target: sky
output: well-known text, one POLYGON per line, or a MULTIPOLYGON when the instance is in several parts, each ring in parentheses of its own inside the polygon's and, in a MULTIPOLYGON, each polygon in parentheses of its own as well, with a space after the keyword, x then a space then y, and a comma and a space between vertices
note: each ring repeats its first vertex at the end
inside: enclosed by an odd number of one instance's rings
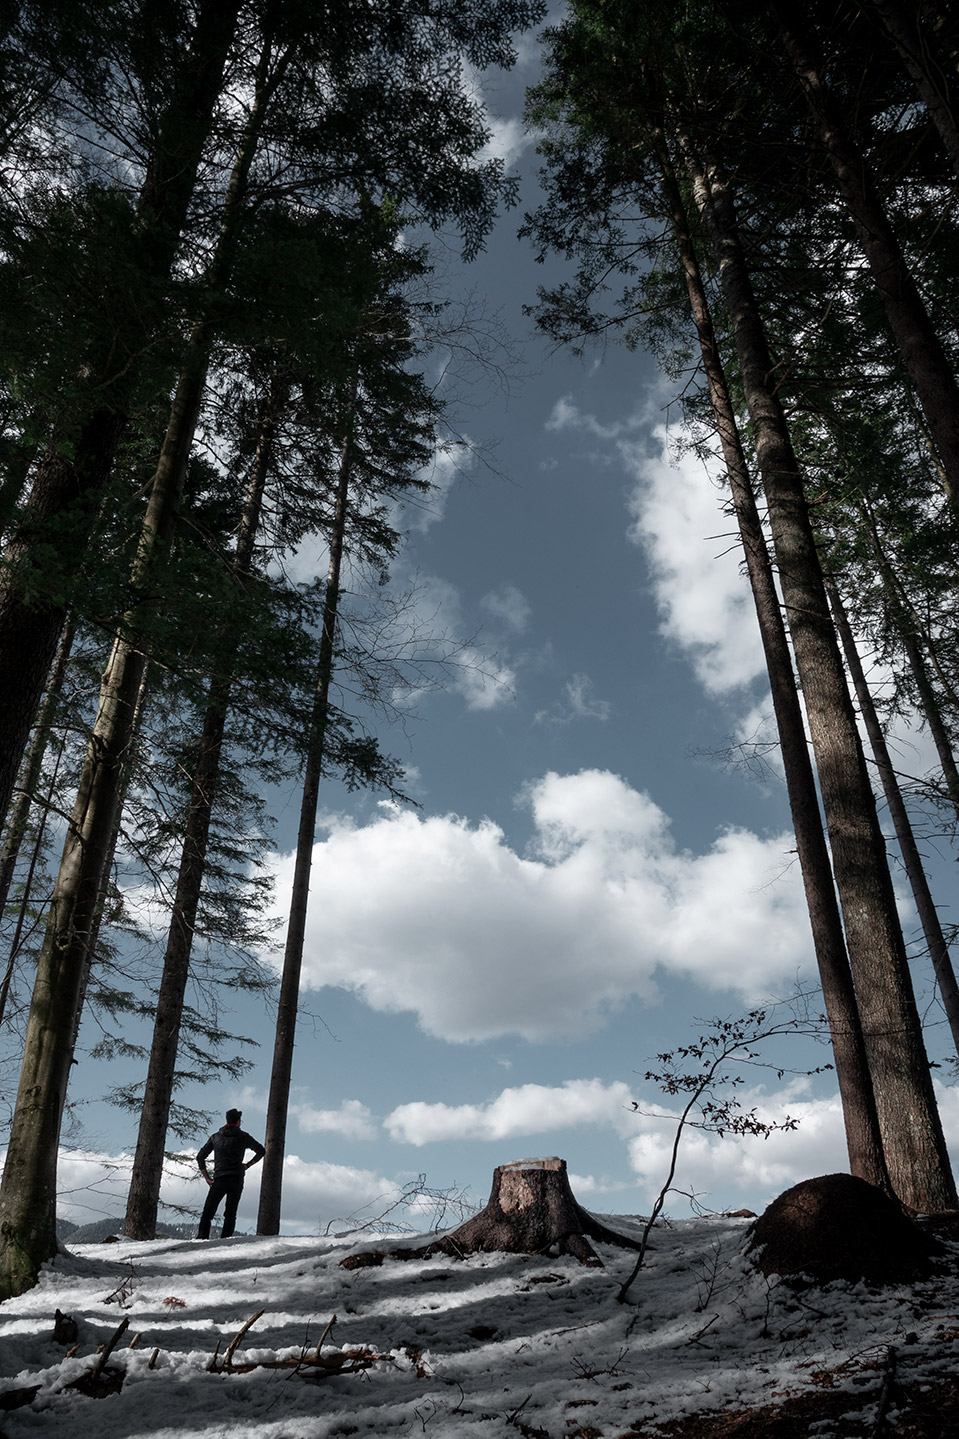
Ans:
MULTIPOLYGON (((665 1182, 676 1105, 645 1078, 659 1053, 694 1040, 712 1016, 733 1017, 815 987, 815 968, 783 787, 773 757, 762 772, 728 762, 732 747, 768 734, 769 709, 756 623, 719 481, 681 447, 673 391, 650 357, 611 344, 582 358, 549 350, 522 311, 563 267, 538 265, 516 229, 537 200, 535 141, 520 124, 524 86, 536 79, 536 45, 525 41, 516 71, 484 82, 496 148, 521 175, 521 205, 501 218, 483 256, 466 268, 446 244, 437 264, 455 299, 470 295, 499 326, 512 356, 507 377, 470 375, 451 416, 477 452, 475 460, 437 463, 435 494, 400 517, 408 536, 393 575, 420 625, 442 635, 452 657, 436 687, 401 703, 403 722, 381 730, 382 745, 405 765, 413 808, 327 784, 320 796, 284 1194, 284 1232, 304 1234, 354 1214, 368 1215, 421 1173, 432 1188, 469 1191, 482 1204, 495 1164, 552 1153, 567 1159, 576 1194, 590 1209, 643 1212, 665 1182)), ((798 1116, 798 1130, 746 1141, 688 1132, 676 1184, 707 1208, 757 1208, 799 1178, 846 1168, 841 1116, 831 1076, 794 1073, 829 1062, 826 1049, 797 1037, 776 1042, 770 1070, 749 1070, 744 1095, 770 1123, 798 1116)), ((135 1142, 135 1120, 97 1102, 103 1076, 77 1073, 84 1136, 61 1165, 62 1212, 79 1221, 121 1212, 125 1158, 135 1142)), ((246 1129, 263 1136, 273 1019, 241 1002, 235 1024, 261 1043, 241 1084, 182 1096, 203 1108, 242 1107, 246 1129)), ((294 787, 275 795, 277 908, 289 890, 299 799, 294 787)), ((917 980, 934 1053, 944 1050, 941 1017, 924 973, 917 980)), ((172 1171, 162 1195, 166 1203, 199 1203, 198 1183, 172 1171)), ((925 737, 903 732, 898 743, 912 770, 924 765, 925 737)), ((253 1170, 240 1211, 240 1228, 255 1226, 257 1178, 253 1170)), ((959 1102, 943 1088, 946 1128, 959 1141, 959 1102)), ((669 1207, 688 1215, 691 1202, 677 1193, 669 1207)))

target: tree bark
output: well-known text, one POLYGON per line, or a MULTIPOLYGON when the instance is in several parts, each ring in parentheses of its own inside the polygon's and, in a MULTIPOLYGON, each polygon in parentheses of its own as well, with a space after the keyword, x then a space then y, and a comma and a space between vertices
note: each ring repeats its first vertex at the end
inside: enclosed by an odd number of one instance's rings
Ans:
MULTIPOLYGON (((210 686, 196 766, 193 775, 172 914, 165 952, 149 1063, 125 1217, 125 1236, 135 1239, 151 1239, 155 1234, 169 1114, 175 1083, 176 1060, 198 908, 206 866, 209 830, 218 789, 223 738, 232 688, 233 652, 224 657, 223 673, 210 686)), ((272 465, 279 400, 274 387, 267 402, 244 507, 232 569, 237 582, 250 573, 265 484, 272 465)))
POLYGON ((790 653, 766 543, 715 333, 685 206, 662 127, 656 125, 656 136, 666 201, 671 215, 739 528, 760 631, 781 748, 786 783, 840 1092, 851 1172, 880 1187, 889 1188, 875 1099, 857 1004, 790 653))
POLYGON ((340 1265, 348 1269, 379 1266, 387 1256, 397 1259, 427 1258, 439 1253, 458 1259, 477 1252, 544 1254, 555 1249, 595 1268, 603 1265, 590 1244, 589 1239, 631 1249, 639 1249, 639 1242, 609 1228, 578 1205, 570 1189, 565 1159, 551 1157, 519 1160, 495 1168, 490 1198, 484 1209, 450 1233, 423 1246, 375 1252, 366 1251, 346 1257, 340 1265))
POLYGON ((882 837, 829 608, 799 468, 775 385, 775 372, 739 238, 735 208, 728 182, 712 160, 707 173, 689 152, 691 181, 711 238, 738 355, 760 471, 766 495, 786 612, 810 727, 849 952, 889 1174, 897 1196, 912 1209, 932 1211, 955 1207, 957 1198, 935 1099, 882 837))
POLYGON ((769 0, 780 29, 783 46, 798 77, 822 144, 830 161, 906 369, 917 394, 941 460, 950 502, 959 506, 959 387, 874 185, 867 160, 856 145, 820 73, 793 2, 788 9, 782 0, 769 0))
MULTIPOLYGON (((0 913, 5 909, 24 836, 27 830, 31 806, 34 802, 61 692, 64 677, 73 642, 75 627, 71 619, 63 627, 53 667, 48 678, 29 750, 24 763, 18 791, 0 853, 0 913)), ((0 1024, 4 1007, 0 1003, 0 1024)))
POLYGON ((68 540, 71 565, 78 563, 92 531, 96 509, 95 498, 110 475, 124 422, 122 416, 101 408, 82 429, 74 461, 52 451, 39 463, 21 520, 11 534, 5 553, 6 564, 0 576, 0 660, 5 682, 0 688, 0 825, 6 819, 29 734, 67 616, 67 604, 29 597, 23 590, 22 576, 54 521, 68 540))
MULTIPOLYGON (((930 638, 925 632, 922 622, 905 593, 885 552, 874 515, 868 501, 863 498, 862 509, 890 612, 894 617, 898 634, 903 645, 919 698, 921 711, 932 736, 942 771, 947 793, 959 818, 959 771, 950 736, 943 720, 939 699, 932 685, 917 635, 923 639, 925 649, 935 663, 937 659, 930 638)), ((941 668, 936 666, 940 679, 945 680, 941 668)))
POLYGON ((865 0, 864 9, 875 16, 900 55, 904 66, 938 131, 957 176, 959 178, 959 133, 947 76, 943 68, 932 62, 931 53, 936 38, 930 33, 925 33, 920 14, 905 8, 895 0, 865 0))
POLYGON ((40 1265, 57 1251, 55 1227, 57 1152, 77 1016, 89 958, 89 946, 102 891, 102 881, 114 828, 120 776, 126 761, 125 736, 131 727, 142 670, 137 664, 117 666, 117 645, 101 686, 100 710, 68 831, 35 981, 26 1034, 21 1075, 0 1192, 0 1298, 20 1292, 34 1282, 40 1265))
MULTIPOLYGON (((55 1192, 59 1134, 73 1044, 89 961, 89 947, 124 776, 146 656, 137 646, 136 609, 125 616, 101 685, 100 704, 63 853, 34 990, 16 1107, 0 1192, 0 1299, 34 1283, 40 1265, 55 1252, 55 1192)), ((204 390, 213 334, 204 317, 193 326, 131 571, 130 588, 134 596, 146 596, 152 571, 169 555, 204 390)), ((224 203, 220 232, 207 280, 214 293, 227 277, 249 174, 269 98, 283 71, 285 58, 270 73, 271 45, 267 40, 261 52, 250 115, 237 154, 224 203)))
POLYGON ((113 864, 122 824, 122 797, 125 793, 134 768, 135 752, 149 692, 150 666, 147 662, 143 667, 134 708, 123 776, 120 782, 120 797, 115 809, 113 827, 105 852, 101 882, 101 898, 95 910, 86 949, 70 1043, 71 1055, 75 1049, 78 1039, 83 1011, 105 910, 109 873, 113 864))
POLYGON ((285 1148, 293 1058, 319 788, 325 751, 329 696, 340 595, 340 580, 347 520, 353 444, 351 432, 356 398, 355 389, 348 408, 346 435, 340 461, 333 522, 317 672, 304 777, 291 899, 277 1016, 257 1225, 257 1234, 274 1235, 279 1233, 285 1148))
MULTIPOLYGON (((40 801, 42 811, 24 878, 23 890, 0 990, 0 1026, 4 1022, 32 894, 35 875, 43 853, 46 827, 65 746, 65 735, 62 734, 46 797, 40 801)), ((9 861, 9 872, 5 871, 7 886, 4 895, 5 907, 21 843, 19 837, 15 841, 8 835, 9 849, 4 846, 4 862, 9 861)), ((35 782, 28 796, 26 789, 21 796, 23 803, 23 815, 19 816, 20 800, 14 813, 14 821, 26 824, 30 803, 34 796, 35 782)), ((48 741, 43 743, 46 750, 48 741)))
MULTIPOLYGON (((14 513, 26 489, 30 471, 38 457, 39 449, 36 445, 16 445, 11 440, 8 444, 8 456, 3 467, 3 476, 0 480, 0 541, 2 541, 14 513)), ((31 416, 32 425, 37 423, 37 416, 31 416)))
MULTIPOLYGON (((127 415, 133 384, 130 374, 107 380, 116 357, 110 356, 90 357, 91 405, 67 450, 52 449, 38 467, 22 519, 11 536, 0 581, 0 668, 5 676, 0 692, 0 825, 6 817, 21 760, 66 616, 66 606, 58 601, 27 598, 20 579, 37 540, 52 538, 65 565, 76 566, 91 537, 99 494, 112 471, 127 415), (70 512, 74 522, 64 531, 61 519, 70 512)), ((149 161, 139 199, 139 212, 145 221, 141 250, 145 293, 170 272, 177 251, 203 150, 208 139, 239 12, 241 0, 204 0, 199 7, 191 45, 178 72, 178 84, 160 124, 156 148, 149 161)), ((132 355, 152 337, 142 312, 130 315, 138 329, 120 345, 132 355)))
POLYGON ((920 921, 955 1047, 959 1055, 959 987, 918 847, 886 741, 872 698, 847 615, 834 579, 828 576, 826 582, 836 624, 857 698, 861 715, 871 747, 920 921))

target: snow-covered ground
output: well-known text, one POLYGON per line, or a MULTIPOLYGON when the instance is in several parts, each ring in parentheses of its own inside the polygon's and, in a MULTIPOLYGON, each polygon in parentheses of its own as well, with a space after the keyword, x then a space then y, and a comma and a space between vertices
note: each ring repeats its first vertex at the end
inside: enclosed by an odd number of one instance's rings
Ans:
MULTIPOLYGON (((741 1255, 748 1220, 711 1218, 661 1224, 654 1230, 646 1265, 625 1305, 615 1295, 634 1258, 628 1251, 599 1245, 604 1269, 587 1268, 566 1257, 489 1254, 457 1262, 438 1257, 346 1271, 338 1262, 351 1251, 396 1245, 396 1238, 243 1237, 209 1243, 174 1239, 79 1246, 46 1268, 37 1287, 0 1307, 0 1391, 40 1386, 33 1402, 0 1415, 2 1435, 110 1439, 318 1439, 322 1436, 402 1434, 516 1439, 517 1434, 573 1439, 651 1433, 650 1426, 703 1410, 753 1407, 813 1388, 848 1391, 851 1411, 874 1414, 891 1348, 901 1381, 911 1384, 955 1372, 959 1345, 959 1282, 954 1264, 928 1282, 883 1290, 843 1283, 799 1291, 757 1272, 741 1255), (96 1400, 65 1386, 92 1366, 92 1356, 125 1317, 130 1327, 109 1362, 124 1377, 120 1391, 96 1400), (233 1357, 233 1368, 310 1354, 333 1315, 337 1322, 321 1347, 328 1364, 214 1373, 210 1361, 260 1309, 233 1357), (74 1359, 51 1337, 57 1308, 77 1321, 80 1345, 74 1359), (344 1360, 345 1374, 328 1367, 348 1351, 362 1351, 344 1360)), ((809 1425, 816 1435, 864 1432, 829 1422, 809 1425)), ((636 1232, 637 1221, 618 1218, 615 1226, 636 1232)))

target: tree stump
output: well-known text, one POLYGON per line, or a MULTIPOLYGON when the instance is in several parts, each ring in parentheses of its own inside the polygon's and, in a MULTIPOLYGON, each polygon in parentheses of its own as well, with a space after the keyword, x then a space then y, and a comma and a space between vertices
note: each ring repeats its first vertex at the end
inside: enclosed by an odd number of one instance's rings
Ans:
POLYGON ((494 1169, 491 1195, 485 1208, 450 1233, 420 1247, 351 1254, 340 1263, 347 1269, 378 1266, 387 1256, 399 1259, 423 1258, 442 1253, 453 1258, 462 1258, 471 1253, 497 1251, 526 1254, 546 1253, 554 1247, 588 1265, 602 1268, 602 1263, 589 1243, 589 1239, 637 1250, 640 1243, 607 1227, 579 1205, 570 1190, 565 1159, 553 1157, 515 1160, 494 1169))
POLYGON ((762 1273, 806 1277, 819 1284, 839 1279, 851 1281, 863 1280, 878 1285, 906 1282, 928 1275, 933 1258, 942 1252, 941 1246, 907 1217, 899 1203, 863 1179, 842 1173, 810 1179, 790 1188, 773 1201, 751 1229, 747 1249, 762 1273))

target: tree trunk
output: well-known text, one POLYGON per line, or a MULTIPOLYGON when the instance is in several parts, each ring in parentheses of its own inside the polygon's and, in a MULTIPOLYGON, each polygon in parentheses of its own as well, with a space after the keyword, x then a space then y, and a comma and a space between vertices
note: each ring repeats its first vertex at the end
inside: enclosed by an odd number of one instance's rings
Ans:
MULTIPOLYGON (((146 657, 136 646, 136 610, 124 617, 101 687, 100 704, 64 849, 35 985, 16 1107, 0 1192, 0 1300, 34 1283, 41 1264, 55 1253, 55 1193, 59 1135, 75 1032, 89 959, 89 945, 122 784, 146 657)), ((145 597, 153 570, 169 553, 202 400, 213 335, 204 319, 193 326, 131 571, 130 592, 145 597)), ((247 182, 269 96, 283 73, 283 60, 270 75, 271 45, 267 41, 261 53, 253 102, 225 199, 219 237, 208 278, 214 293, 227 277, 247 182)))
POLYGON ((890 1187, 864 1042, 790 652, 764 536, 685 208, 662 127, 655 127, 665 194, 672 220, 741 537, 758 621, 780 741, 786 783, 842 1104, 851 1173, 885 1189, 890 1187))
POLYGON ((727 181, 711 161, 708 176, 690 153, 692 182, 711 237, 732 327, 768 507, 785 606, 810 727, 854 979, 888 1170, 896 1195, 915 1211, 954 1208, 957 1198, 935 1099, 882 837, 829 608, 799 468, 775 386, 775 372, 739 238, 735 209, 727 181))
POLYGON ((906 369, 917 394, 941 460, 949 499, 954 506, 959 505, 959 387, 871 178, 868 162, 853 140, 813 58, 794 3, 788 9, 782 0, 769 0, 779 26, 783 45, 800 81, 822 145, 832 165, 840 191, 850 215, 906 369))
POLYGON ((9 540, 5 554, 6 565, 0 575, 0 664, 5 678, 0 690, 0 825, 6 820, 23 755, 68 613, 66 604, 25 596, 21 582, 22 572, 32 563, 36 544, 49 540, 51 523, 59 528, 59 540, 71 566, 77 565, 92 532, 96 511, 95 498, 110 475, 124 422, 123 417, 101 409, 84 427, 77 441, 75 459, 51 452, 39 463, 26 507, 9 540))
POLYGON ((955 1047, 959 1055, 959 988, 947 945, 886 741, 871 695, 853 634, 835 581, 828 577, 826 581, 838 633, 845 653, 847 666, 854 685, 860 711, 880 778, 920 921, 955 1047))
POLYGON ((865 0, 865 10, 876 17, 899 53, 905 68, 937 129, 956 173, 959 178, 959 130, 951 100, 949 83, 942 67, 930 63, 930 56, 936 37, 924 32, 920 15, 913 10, 904 8, 895 0, 865 0))
MULTIPOLYGON (((0 1192, 0 1297, 7 1297, 34 1282, 39 1266, 56 1252, 55 1221, 56 1179, 60 1127, 80 1007, 90 960, 90 948, 111 848, 146 659, 134 642, 135 614, 129 614, 114 644, 101 684, 99 706, 64 847, 33 992, 18 1093, 0 1192)), ((199 400, 193 375, 189 385, 181 384, 153 485, 131 579, 132 592, 144 594, 151 569, 168 551, 199 400)))
POLYGON ((354 390, 347 417, 347 431, 340 462, 332 530, 319 657, 306 760, 288 925, 277 1015, 257 1224, 257 1234, 272 1235, 279 1234, 284 1156, 303 953, 319 789, 325 749, 330 681, 332 673, 352 461, 352 425, 356 396, 354 390))
POLYGON ((954 70, 959 74, 959 38, 957 34, 955 16, 949 0, 919 0, 918 8, 935 35, 936 39, 954 70))
MULTIPOLYGON (((25 490, 31 469, 38 457, 39 449, 36 444, 26 445, 8 441, 8 456, 3 466, 3 476, 0 480, 0 542, 3 537, 25 490)), ((24 428, 31 428, 43 421, 33 414, 24 428)))
POLYGON ((9 1297, 34 1283, 39 1266, 56 1252, 55 1218, 57 1157, 62 1114, 73 1051, 73 1037, 88 960, 89 945, 102 890, 102 880, 114 828, 119 782, 126 760, 125 736, 132 723, 143 663, 118 666, 118 642, 102 683, 100 709, 63 852, 44 943, 40 954, 27 1028, 18 1093, 0 1191, 0 1297, 9 1297))
MULTIPOLYGON (((0 668, 5 676, 0 692, 0 826, 6 817, 20 762, 67 614, 61 602, 28 601, 21 590, 20 571, 29 562, 35 541, 53 542, 64 566, 76 567, 87 545, 96 516, 98 496, 113 469, 134 383, 129 374, 107 379, 117 359, 112 350, 108 357, 91 357, 87 370, 92 377, 90 409, 70 442, 70 455, 53 449, 39 465, 23 516, 11 538, 0 583, 0 668), (74 522, 65 530, 61 519, 72 510, 74 522)), ((141 253, 145 294, 170 272, 180 240, 202 153, 210 132, 240 7, 239 0, 203 0, 197 14, 192 43, 179 69, 177 86, 161 122, 140 195, 139 212, 145 221, 141 253)), ((142 312, 131 312, 131 323, 139 328, 115 343, 132 356, 153 338, 142 312)))
MULTIPOLYGON (((47 681, 31 744, 25 760, 16 800, 14 804, 0 854, 0 914, 5 909, 15 871, 20 850, 28 825, 31 806, 34 802, 61 692, 63 681, 73 642, 75 627, 72 620, 68 620, 62 632, 53 667, 47 681)), ((0 1023, 2 1023, 2 1004, 0 1004, 0 1023)))
MULTIPOLYGON (((10 949, 0 988, 0 1026, 6 1017, 9 998, 29 909, 36 872, 44 850, 46 826, 52 807, 52 798, 55 791, 66 742, 65 733, 61 732, 60 742, 46 797, 40 801, 41 813, 24 879, 23 892, 10 945, 10 949)), ((14 869, 11 864, 11 879, 14 869)), ((15 853, 11 858, 16 861, 15 853)))
MULTIPOLYGON (((930 639, 926 634, 921 620, 905 593, 885 553, 874 515, 865 496, 861 504, 881 577, 888 607, 895 620, 897 631, 902 642, 919 697, 921 711, 930 731, 939 759, 947 792, 959 818, 959 771, 951 740, 942 716, 939 699, 931 683, 922 651, 916 637, 920 635, 934 663, 937 658, 930 639)), ((937 664, 937 673, 944 683, 945 677, 937 664)))
MULTIPOLYGON (((154 1238, 185 993, 188 979, 197 912, 206 866, 209 830, 219 782, 221 753, 232 684, 232 673, 236 641, 224 659, 222 676, 211 683, 198 756, 192 780, 176 890, 161 977, 152 1043, 125 1219, 125 1236, 135 1239, 154 1238)), ((268 400, 255 455, 232 568, 237 581, 249 574, 259 522, 264 488, 272 464, 279 402, 274 388, 268 400)))
POLYGON ((115 809, 113 829, 105 852, 101 882, 101 898, 95 910, 87 945, 70 1045, 72 1055, 78 1041, 80 1026, 105 908, 109 875, 114 860, 122 824, 122 797, 126 792, 134 766, 136 744, 138 739, 149 692, 150 667, 148 662, 144 666, 134 707, 124 770, 120 783, 120 798, 115 809))
POLYGON ((440 1253, 458 1259, 475 1252, 500 1252, 541 1255, 555 1249, 595 1268, 603 1265, 590 1244, 589 1239, 631 1249, 639 1248, 638 1242, 607 1227, 577 1204, 570 1188, 565 1159, 551 1157, 519 1160, 495 1168, 490 1198, 484 1209, 450 1233, 423 1246, 375 1252, 366 1251, 345 1257, 340 1266, 349 1269, 379 1266, 387 1256, 398 1259, 425 1258, 440 1253))

